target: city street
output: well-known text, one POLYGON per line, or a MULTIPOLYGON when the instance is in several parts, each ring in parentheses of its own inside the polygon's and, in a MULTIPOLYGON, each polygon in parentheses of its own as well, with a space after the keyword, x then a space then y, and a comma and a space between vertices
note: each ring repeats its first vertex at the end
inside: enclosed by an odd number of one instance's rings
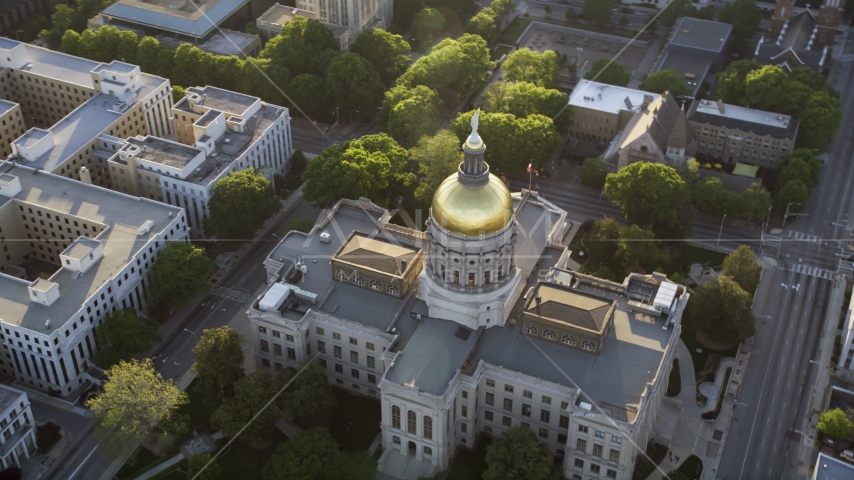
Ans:
MULTIPOLYGON (((198 336, 205 329, 216 328, 226 324, 243 309, 245 301, 266 281, 266 274, 262 264, 267 255, 279 241, 273 234, 280 234, 284 226, 292 220, 303 218, 316 219, 320 211, 310 206, 307 201, 300 199, 289 212, 282 216, 265 235, 258 239, 246 255, 223 277, 218 286, 229 291, 228 298, 215 294, 222 291, 215 287, 175 330, 175 334, 163 341, 153 356, 156 368, 165 378, 179 378, 190 368, 195 358, 191 350, 195 344, 198 336)), ((77 438, 75 442, 57 462, 43 480, 95 480, 108 468, 110 460, 103 458, 96 450, 97 440, 90 430, 77 438)))
POLYGON ((854 65, 851 61, 833 64, 830 79, 841 92, 841 102, 845 117, 822 170, 819 187, 815 189, 804 210, 808 217, 801 217, 787 226, 789 230, 801 233, 802 240, 783 234, 777 268, 765 304, 761 306, 761 322, 752 347, 752 355, 738 403, 747 405, 737 407, 716 478, 727 480, 767 478, 783 479, 804 478, 796 469, 810 469, 811 465, 797 465, 802 437, 807 418, 811 392, 820 366, 809 363, 819 358, 819 343, 835 281, 817 277, 803 267, 817 267, 835 271, 839 264, 838 252, 851 250, 838 247, 846 233, 830 222, 847 224, 854 176, 854 153, 851 148, 854 125, 854 91, 851 87, 854 65))

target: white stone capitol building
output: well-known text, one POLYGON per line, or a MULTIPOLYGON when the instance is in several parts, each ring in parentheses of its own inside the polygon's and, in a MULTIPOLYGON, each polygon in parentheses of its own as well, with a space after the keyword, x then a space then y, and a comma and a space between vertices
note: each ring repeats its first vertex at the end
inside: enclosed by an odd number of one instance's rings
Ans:
POLYGON ((486 145, 477 133, 477 115, 470 135, 464 144, 465 160, 436 190, 425 233, 391 224, 389 212, 366 199, 342 200, 326 213, 308 234, 291 231, 265 260, 269 288, 255 300, 247 313, 252 324, 256 365, 273 371, 296 367, 316 353, 333 385, 381 399, 383 452, 379 470, 401 478, 414 478, 448 469, 458 447, 473 448, 480 435, 501 435, 507 428, 524 425, 548 445, 569 479, 630 478, 638 452, 632 444, 644 447, 652 437, 667 442, 669 433, 654 431, 653 425, 665 391, 688 294, 683 287, 667 281, 663 275, 630 275, 621 285, 568 270, 567 213, 532 191, 510 192, 484 161, 486 145))

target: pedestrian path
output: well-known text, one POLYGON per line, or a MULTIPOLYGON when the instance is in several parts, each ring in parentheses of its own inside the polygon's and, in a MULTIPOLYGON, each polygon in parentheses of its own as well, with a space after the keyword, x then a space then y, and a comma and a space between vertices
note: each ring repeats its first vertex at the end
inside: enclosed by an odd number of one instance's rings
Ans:
POLYGON ((218 296, 228 299, 236 301, 239 303, 244 303, 250 299, 250 295, 244 292, 230 288, 221 287, 217 287, 211 290, 211 294, 218 296))
POLYGON ((785 230, 785 234, 787 238, 795 240, 804 241, 811 243, 820 244, 823 242, 822 238, 815 235, 805 233, 796 231, 785 230))
POLYGON ((790 270, 799 273, 803 273, 807 275, 816 277, 824 279, 833 280, 835 272, 828 270, 810 266, 804 265, 799 263, 794 265, 790 270))
POLYGON ((845 62, 854 61, 854 54, 847 54, 839 57, 839 59, 841 62, 845 62))
POLYGON ((760 253, 764 256, 771 257, 776 257, 779 251, 781 244, 782 239, 780 235, 763 234, 763 240, 760 253))

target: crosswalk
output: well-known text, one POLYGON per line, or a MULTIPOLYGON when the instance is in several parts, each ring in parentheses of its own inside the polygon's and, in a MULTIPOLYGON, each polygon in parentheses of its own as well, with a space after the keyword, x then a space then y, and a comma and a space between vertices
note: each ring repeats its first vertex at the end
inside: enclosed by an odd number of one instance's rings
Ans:
POLYGON ((838 266, 838 272, 846 275, 850 275, 854 274, 854 263, 840 258, 838 266))
POLYGON ((835 272, 828 270, 801 264, 795 264, 791 270, 797 273, 801 273, 812 276, 824 279, 833 280, 835 272))
POLYGON ((808 234, 797 231, 785 230, 785 235, 788 239, 802 241, 811 243, 820 244, 823 242, 822 238, 815 235, 808 234))
POLYGON ((839 57, 839 59, 841 62, 845 62, 854 61, 854 54, 847 54, 839 57))
POLYGON ((212 294, 228 299, 236 301, 239 303, 244 303, 250 299, 250 295, 246 293, 240 291, 222 287, 217 287, 211 290, 212 294))
POLYGON ((767 257, 776 257, 780 247, 782 239, 780 235, 763 234, 763 239, 762 243, 761 254, 767 257))

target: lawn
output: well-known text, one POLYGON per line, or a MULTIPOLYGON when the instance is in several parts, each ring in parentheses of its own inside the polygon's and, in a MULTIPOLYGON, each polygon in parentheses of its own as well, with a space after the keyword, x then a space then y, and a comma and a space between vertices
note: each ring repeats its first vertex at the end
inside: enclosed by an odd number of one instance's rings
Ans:
POLYGON ((491 60, 496 61, 500 59, 503 55, 508 54, 512 51, 513 47, 506 45, 501 45, 492 51, 491 56, 491 60))
POLYGON ((337 402, 337 406, 335 414, 330 423, 329 430, 338 443, 341 451, 367 450, 380 431, 381 415, 380 401, 367 397, 352 395, 341 389, 335 388, 333 389, 337 402))
MULTIPOLYGON (((279 443, 288 439, 276 428, 272 433, 273 441, 266 449, 253 449, 249 444, 238 439, 229 446, 228 450, 219 456, 216 461, 222 468, 220 478, 225 479, 235 479, 239 478, 252 479, 258 479, 262 477, 261 472, 276 449, 279 443)), ((218 443, 225 445, 227 439, 221 439, 218 443)))
POLYGON ((511 23, 500 35, 498 41, 502 43, 515 45, 521 35, 532 21, 533 20, 517 17, 511 23))
POLYGON ((486 448, 493 440, 488 437, 481 437, 473 450, 464 449, 460 449, 453 460, 450 470, 444 480, 470 480, 481 479, 486 466, 485 462, 486 448))
POLYGON ((676 471, 681 473, 691 480, 696 480, 702 477, 703 464, 700 458, 695 455, 690 455, 679 467, 676 471))
POLYGON ((660 464, 666 455, 668 450, 667 446, 654 442, 647 447, 646 453, 649 458, 651 458, 655 465, 654 466, 645 456, 639 459, 636 464, 632 476, 632 480, 645 480, 655 468, 655 466, 660 464))
POLYGON ((689 298, 689 301, 682 318, 682 332, 680 337, 690 352, 692 357, 695 373, 698 373, 704 370, 709 357, 714 354, 720 354, 722 358, 733 357, 737 354, 738 348, 738 344, 726 350, 718 351, 710 350, 699 343, 696 338, 696 329, 691 320, 692 299, 689 298))

